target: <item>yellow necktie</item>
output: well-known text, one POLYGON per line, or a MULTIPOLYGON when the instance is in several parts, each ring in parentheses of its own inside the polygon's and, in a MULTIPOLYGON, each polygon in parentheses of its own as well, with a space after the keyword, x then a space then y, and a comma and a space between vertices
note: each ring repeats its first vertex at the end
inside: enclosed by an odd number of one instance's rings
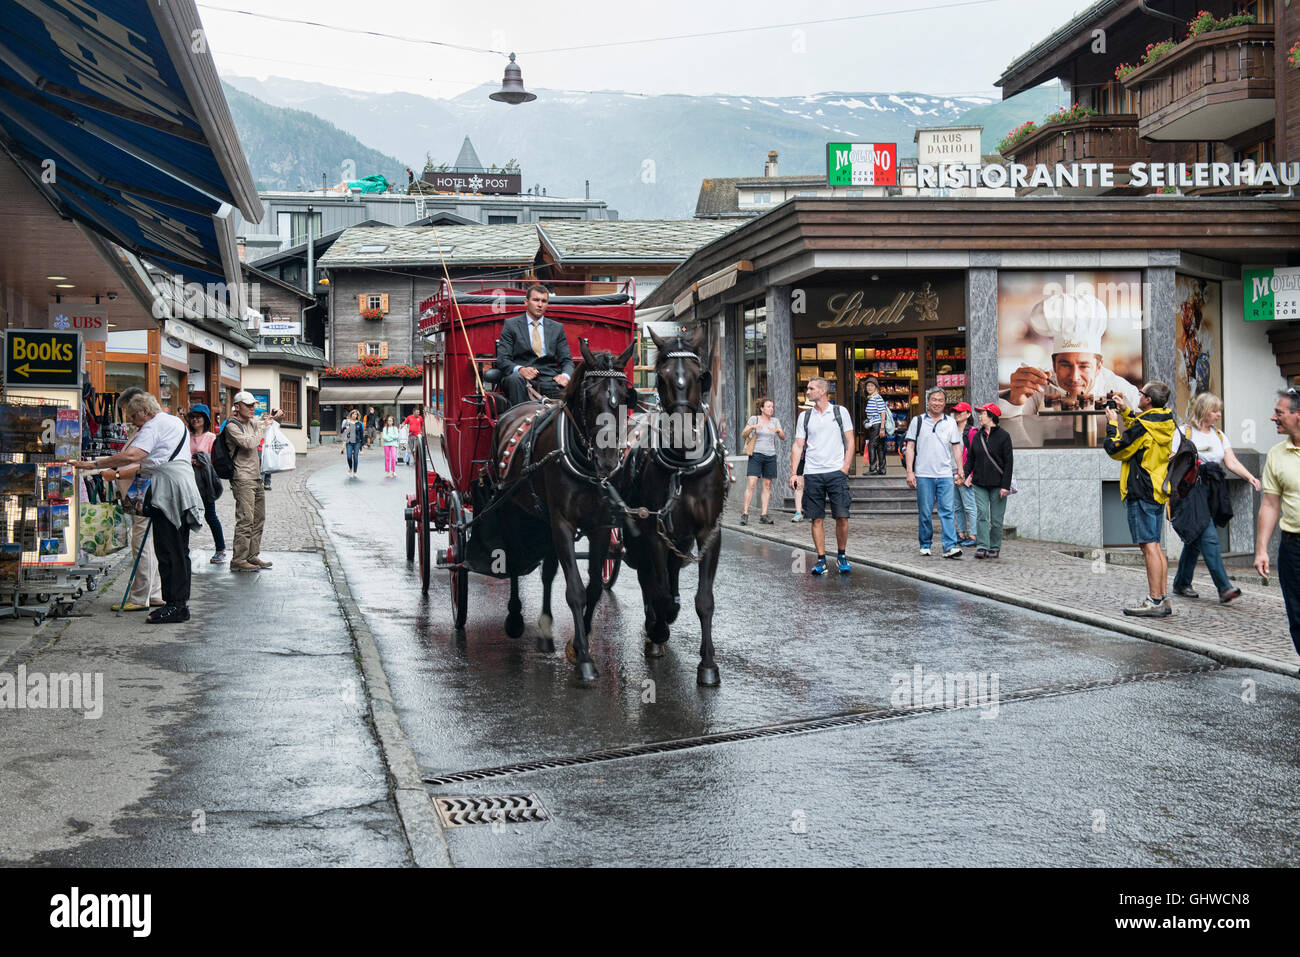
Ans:
POLYGON ((532 347, 535 354, 540 357, 544 354, 544 346, 541 331, 541 327, 539 322, 530 322, 532 329, 532 347))

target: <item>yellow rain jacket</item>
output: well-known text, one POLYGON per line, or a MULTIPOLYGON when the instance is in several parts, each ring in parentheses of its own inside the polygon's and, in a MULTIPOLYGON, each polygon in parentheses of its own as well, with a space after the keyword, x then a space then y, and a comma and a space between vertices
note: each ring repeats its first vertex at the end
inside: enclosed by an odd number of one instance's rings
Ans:
POLYGON ((1175 424, 1172 412, 1167 408, 1153 408, 1135 415, 1129 409, 1121 412, 1124 428, 1122 434, 1118 425, 1108 423, 1104 449, 1110 457, 1122 462, 1121 477, 1121 495, 1123 499, 1133 498, 1162 505, 1166 504, 1168 496, 1164 489, 1165 480, 1169 465, 1175 424))

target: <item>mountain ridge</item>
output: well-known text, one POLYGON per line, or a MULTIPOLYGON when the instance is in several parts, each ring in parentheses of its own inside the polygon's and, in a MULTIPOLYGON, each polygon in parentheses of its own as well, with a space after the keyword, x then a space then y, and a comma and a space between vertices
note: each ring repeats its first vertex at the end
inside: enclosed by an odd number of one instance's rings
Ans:
MULTIPOLYGON (((901 91, 830 91, 794 97, 724 94, 697 95, 535 90, 539 100, 515 109, 489 100, 490 84, 442 100, 404 92, 373 94, 308 81, 226 76, 222 84, 266 106, 311 114, 356 143, 354 147, 324 131, 329 140, 312 149, 312 159, 322 170, 297 175, 318 185, 323 170, 332 183, 342 178, 342 161, 355 160, 357 175, 394 170, 422 169, 426 160, 451 164, 468 135, 485 163, 501 165, 518 159, 526 188, 544 185, 552 196, 584 196, 589 181, 592 195, 604 200, 624 218, 667 219, 692 217, 703 178, 761 175, 768 150, 778 150, 780 173, 816 173, 825 167, 825 143, 847 138, 861 142, 898 143, 900 157, 916 154, 912 145, 916 128, 982 124, 985 153, 1023 119, 1039 119, 1062 101, 1063 91, 1052 83, 1007 101, 976 94, 939 95, 901 91), (363 168, 361 156, 366 155, 381 168, 363 168)), ((246 147, 256 178, 263 157, 246 147)), ((236 116, 242 140, 246 132, 236 116)))

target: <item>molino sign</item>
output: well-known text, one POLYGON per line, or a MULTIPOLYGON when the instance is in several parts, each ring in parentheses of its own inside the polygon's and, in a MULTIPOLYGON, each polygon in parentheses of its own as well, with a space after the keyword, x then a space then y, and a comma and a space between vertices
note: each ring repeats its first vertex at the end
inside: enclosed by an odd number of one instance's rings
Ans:
POLYGON ((1263 321, 1300 319, 1300 267, 1276 267, 1271 268, 1243 270, 1244 319, 1248 321, 1263 321))
POLYGON ((834 186, 878 186, 897 185, 897 144, 827 143, 827 170, 828 184, 834 186))
POLYGON ((108 330, 107 306, 70 303, 50 303, 48 307, 48 329, 65 332, 80 332, 85 341, 93 341, 106 342, 108 330))

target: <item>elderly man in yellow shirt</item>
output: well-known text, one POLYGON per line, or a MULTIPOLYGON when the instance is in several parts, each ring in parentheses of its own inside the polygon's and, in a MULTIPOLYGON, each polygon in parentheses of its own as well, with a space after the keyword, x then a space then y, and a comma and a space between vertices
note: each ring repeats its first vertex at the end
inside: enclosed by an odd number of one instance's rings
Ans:
POLYGON ((1291 638, 1300 654, 1300 390, 1292 388, 1280 394, 1272 418, 1279 432, 1287 437, 1269 451, 1262 477, 1262 501, 1258 521, 1254 567, 1259 574, 1265 577, 1269 576, 1270 564, 1267 547, 1280 519, 1281 539, 1277 560, 1278 574, 1288 616, 1291 638))

